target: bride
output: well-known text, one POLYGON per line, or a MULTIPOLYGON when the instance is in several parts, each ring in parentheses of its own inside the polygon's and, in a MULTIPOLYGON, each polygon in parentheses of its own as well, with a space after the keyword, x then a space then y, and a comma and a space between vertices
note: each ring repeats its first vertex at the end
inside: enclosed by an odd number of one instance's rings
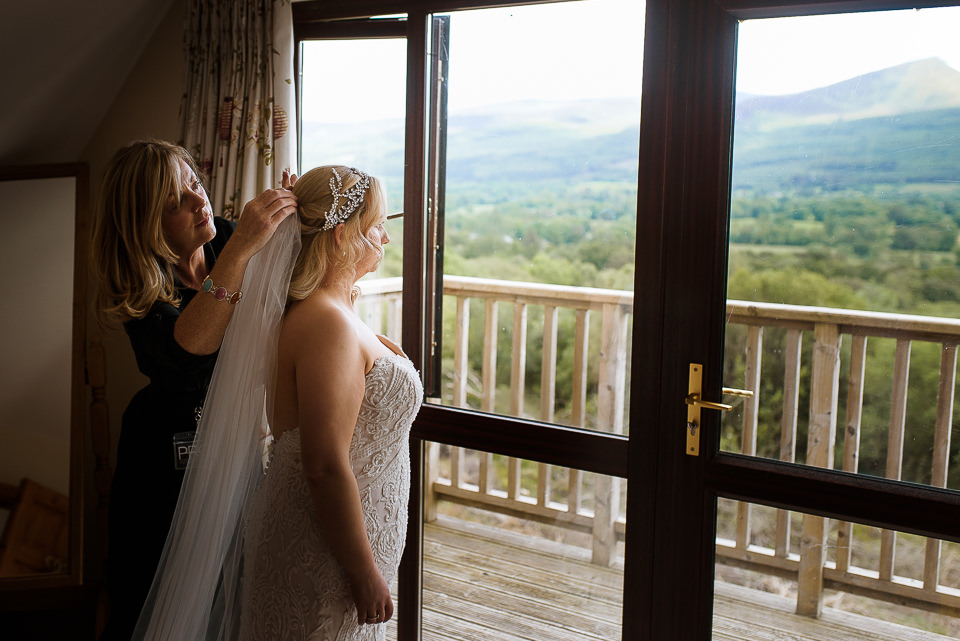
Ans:
POLYGON ((134 639, 334 640, 383 639, 394 608, 389 586, 397 571, 404 543, 410 480, 408 434, 423 397, 419 374, 397 345, 371 331, 356 315, 357 279, 377 269, 387 242, 385 197, 380 180, 343 165, 312 169, 293 185, 301 216, 289 218, 247 271, 243 301, 226 334, 178 507, 162 560, 134 639), (261 458, 269 464, 261 476, 261 458))

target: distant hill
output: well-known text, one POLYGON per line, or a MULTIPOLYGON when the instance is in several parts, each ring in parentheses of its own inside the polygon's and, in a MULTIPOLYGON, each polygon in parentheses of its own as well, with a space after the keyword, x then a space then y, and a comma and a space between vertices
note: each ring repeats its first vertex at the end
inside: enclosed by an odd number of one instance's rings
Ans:
POLYGON ((738 95, 736 113, 738 132, 767 131, 784 127, 822 124, 960 107, 960 71, 955 70, 940 59, 931 58, 884 69, 825 87, 791 95, 773 96, 738 95))
MULTIPOLYGON (((885 69, 819 89, 786 96, 737 96, 734 189, 773 191, 802 188, 865 189, 877 184, 957 183, 960 164, 960 145, 955 142, 960 131, 960 73, 938 59, 929 59, 885 69)), ((472 192, 498 182, 508 191, 529 185, 634 181, 637 174, 639 101, 623 99, 560 102, 532 101, 493 105, 450 115, 448 125, 447 184, 450 195, 461 189, 472 192)), ((403 122, 397 119, 342 126, 303 122, 303 154, 306 167, 333 161, 351 163, 362 156, 365 170, 385 178, 390 186, 402 184, 403 122)))
POLYGON ((506 104, 450 116, 447 153, 448 181, 472 183, 491 180, 527 182, 537 180, 615 181, 636 180, 640 106, 637 100, 609 99, 562 102, 531 101, 506 104))
MULTIPOLYGON (((597 180, 622 181, 636 179, 639 142, 639 101, 626 99, 559 101, 528 101, 500 104, 449 115, 447 154, 448 183, 451 187, 488 182, 526 182, 544 180, 580 181, 597 180)), ((363 123, 356 125, 325 125, 307 122, 303 124, 304 165, 309 166, 329 162, 318 158, 337 155, 339 162, 351 162, 359 153, 370 155, 375 151, 384 157, 367 170, 375 174, 402 167, 403 122, 397 120, 363 123)))

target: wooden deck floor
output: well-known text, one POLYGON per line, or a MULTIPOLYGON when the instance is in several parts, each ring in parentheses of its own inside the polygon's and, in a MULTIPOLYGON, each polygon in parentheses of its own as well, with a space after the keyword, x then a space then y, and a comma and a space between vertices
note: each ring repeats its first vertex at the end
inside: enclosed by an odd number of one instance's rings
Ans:
MULTIPOLYGON (((612 641, 620 639, 622 568, 602 568, 589 563, 584 551, 546 542, 531 550, 527 538, 442 517, 438 522, 426 525, 424 547, 423 641, 612 641)), ((946 641, 947 637, 827 608, 820 620, 795 615, 792 599, 717 581, 714 609, 713 641, 946 641)), ((388 625, 388 638, 397 639, 393 621, 388 625)))

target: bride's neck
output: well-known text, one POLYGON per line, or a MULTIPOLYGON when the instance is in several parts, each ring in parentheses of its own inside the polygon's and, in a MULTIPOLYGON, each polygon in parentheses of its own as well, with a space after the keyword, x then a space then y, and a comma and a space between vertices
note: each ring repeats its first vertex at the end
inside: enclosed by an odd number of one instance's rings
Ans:
POLYGON ((353 303, 353 292, 355 288, 357 279, 353 273, 347 270, 343 270, 336 273, 326 276, 319 287, 333 297, 352 307, 353 303))

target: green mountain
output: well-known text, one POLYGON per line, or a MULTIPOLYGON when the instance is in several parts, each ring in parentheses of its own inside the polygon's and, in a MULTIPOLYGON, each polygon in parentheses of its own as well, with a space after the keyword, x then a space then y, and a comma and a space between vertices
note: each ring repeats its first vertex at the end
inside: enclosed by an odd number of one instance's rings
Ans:
POLYGON ((960 148, 960 73, 936 58, 893 67, 819 89, 793 95, 767 97, 739 96, 736 112, 733 187, 735 191, 758 193, 851 189, 867 192, 911 186, 959 186, 960 148))
POLYGON ((960 73, 939 59, 932 58, 904 64, 867 74, 822 88, 785 96, 738 95, 736 110, 738 133, 768 132, 787 127, 797 127, 805 125, 824 125, 870 118, 889 117, 908 113, 960 108, 960 73))

